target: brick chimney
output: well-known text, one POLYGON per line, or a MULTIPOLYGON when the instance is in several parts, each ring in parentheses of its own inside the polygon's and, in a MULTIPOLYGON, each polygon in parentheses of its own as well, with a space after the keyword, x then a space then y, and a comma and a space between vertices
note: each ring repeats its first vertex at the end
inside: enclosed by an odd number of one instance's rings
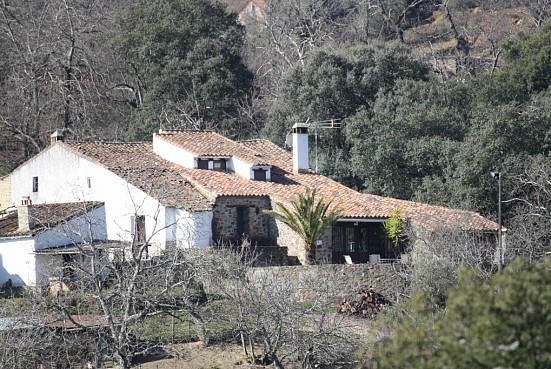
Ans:
POLYGON ((53 144, 59 141, 60 142, 64 142, 64 136, 62 132, 63 131, 57 130, 50 136, 51 140, 51 144, 53 144))
POLYGON ((292 129, 292 143, 293 165, 293 170, 295 173, 304 172, 309 169, 308 146, 308 125, 305 123, 296 123, 292 129))
POLYGON ((34 226, 34 221, 32 204, 30 196, 22 196, 21 204, 18 208, 18 231, 27 232, 31 230, 34 226))

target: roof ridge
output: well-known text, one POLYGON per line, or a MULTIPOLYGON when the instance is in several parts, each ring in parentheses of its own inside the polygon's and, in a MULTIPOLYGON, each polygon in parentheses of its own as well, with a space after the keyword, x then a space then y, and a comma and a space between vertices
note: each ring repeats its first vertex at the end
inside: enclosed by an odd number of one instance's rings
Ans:
POLYGON ((95 140, 97 141, 65 141, 62 143, 67 144, 106 144, 127 145, 132 145, 147 144, 151 144, 151 141, 137 141, 131 142, 111 141, 99 141, 95 140))
POLYGON ((157 131, 157 134, 168 134, 182 132, 210 132, 217 133, 216 131, 208 129, 197 129, 191 128, 187 129, 186 128, 182 129, 160 129, 158 133, 157 131))

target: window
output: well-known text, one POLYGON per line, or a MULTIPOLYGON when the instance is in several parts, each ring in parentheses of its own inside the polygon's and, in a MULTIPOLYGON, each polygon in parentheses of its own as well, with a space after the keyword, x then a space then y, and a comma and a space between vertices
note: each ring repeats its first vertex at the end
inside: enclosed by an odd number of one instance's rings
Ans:
POLYGON ((254 176, 254 180, 262 181, 266 181, 267 179, 267 170, 263 169, 254 169, 253 172, 254 176))
POLYGON ((214 160, 213 163, 213 169, 216 170, 225 170, 226 168, 226 160, 224 159, 220 159, 218 160, 214 160))
POLYGON ((34 192, 38 192, 38 177, 33 177, 32 184, 32 191, 34 192))
POLYGON ((90 188, 91 188, 91 178, 89 177, 87 177, 87 187, 90 188))
POLYGON ((63 278, 70 279, 68 280, 74 279, 76 273, 75 256, 74 254, 62 254, 62 270, 63 278))
POLYGON ((200 169, 222 170, 228 169, 227 168, 227 160, 225 159, 213 159, 197 158, 197 168, 200 169))
POLYGON ((210 162, 206 159, 197 159, 198 170, 199 169, 208 169, 208 162, 210 162))

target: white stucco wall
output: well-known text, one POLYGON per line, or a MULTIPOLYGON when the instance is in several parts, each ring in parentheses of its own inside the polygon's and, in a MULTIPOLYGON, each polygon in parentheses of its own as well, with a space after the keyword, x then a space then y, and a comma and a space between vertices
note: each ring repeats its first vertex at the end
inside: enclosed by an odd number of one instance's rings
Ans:
POLYGON ((234 157, 233 157, 231 161, 233 162, 232 164, 234 172, 237 174, 247 179, 252 179, 251 175, 252 173, 251 168, 251 164, 242 161, 234 157))
POLYGON ((32 158, 23 165, 19 167, 10 175, 11 183, 11 203, 19 206, 22 196, 29 196, 34 204, 46 203, 73 202, 82 200, 82 196, 85 192, 85 178, 80 178, 79 167, 80 158, 72 153, 62 148, 57 144, 49 147, 36 156, 32 158), (38 177, 38 192, 33 192, 32 185, 33 177, 38 177))
POLYGON ((36 282, 36 277, 34 247, 34 241, 32 237, 19 237, 13 238, 0 239, 0 284, 3 284, 11 278, 13 286, 33 286, 36 282))
POLYGON ((203 212, 191 213, 182 209, 170 208, 166 208, 166 214, 167 224, 172 225, 166 231, 166 240, 183 248, 196 248, 207 247, 212 244, 212 225, 213 212, 203 212))
POLYGON ((59 254, 57 255, 44 255, 37 254, 35 257, 35 285, 49 285, 49 278, 55 278, 60 279, 63 275, 63 256, 59 254))
POLYGON ((153 136, 153 151, 158 155, 167 160, 187 168, 194 168, 194 155, 185 150, 171 144, 163 140, 155 133, 153 136))
MULTIPOLYGON (((50 147, 17 169, 10 175, 12 187, 11 198, 14 203, 19 203, 22 196, 31 196, 32 204, 89 201, 100 201, 105 203, 105 231, 109 240, 132 241, 131 229, 133 216, 140 215, 145 216, 146 236, 149 241, 162 249, 167 241, 174 241, 166 236, 176 234, 179 242, 197 247, 210 246, 212 212, 204 213, 190 214, 182 210, 172 214, 158 201, 103 167, 71 152, 58 143, 50 147), (38 192, 32 193, 32 179, 35 175, 39 177, 39 185, 38 192), (182 230, 188 229, 192 225, 202 227, 201 231, 190 232, 182 230), (193 235, 191 240, 180 240, 188 234, 193 235), (166 219, 167 214, 171 214, 171 219, 166 219), (171 226, 176 230, 170 231, 171 226)), ((67 240, 50 234, 43 237, 50 237, 55 244, 61 244, 67 240)), ((39 247, 44 247, 42 240, 39 247)))

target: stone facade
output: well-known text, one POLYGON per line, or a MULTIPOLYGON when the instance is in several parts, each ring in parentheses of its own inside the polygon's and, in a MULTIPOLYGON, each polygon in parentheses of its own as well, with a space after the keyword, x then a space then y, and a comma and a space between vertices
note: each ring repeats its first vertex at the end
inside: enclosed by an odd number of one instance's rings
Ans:
MULTIPOLYGON (((223 243, 240 244, 245 238, 254 245, 269 246, 277 245, 288 249, 288 256, 295 257, 303 264, 305 260, 305 250, 303 240, 285 224, 265 214, 262 210, 271 210, 273 204, 268 197, 252 196, 219 196, 216 201, 213 213, 212 230, 214 243, 223 243), (238 225, 238 217, 247 224, 238 225)), ((323 235, 321 244, 316 246, 316 260, 318 264, 331 263, 332 258, 331 243, 332 234, 330 229, 323 235)))
MULTIPOLYGON (((300 238, 298 234, 293 231, 286 225, 280 221, 272 220, 270 223, 270 234, 276 237, 272 240, 279 245, 288 248, 288 255, 292 257, 297 257, 301 264, 305 264, 305 252, 304 241, 300 238)), ((317 263, 320 264, 331 263, 332 259, 331 241, 332 237, 331 228, 324 233, 321 244, 316 246, 316 250, 315 254, 317 263)))
POLYGON ((376 291, 395 303, 400 301, 403 290, 403 281, 398 272, 400 265, 382 264, 375 265, 369 264, 357 264, 353 265, 341 264, 326 264, 328 265, 306 266, 260 267, 251 269, 252 280, 267 285, 274 283, 282 285, 288 285, 296 293, 299 300, 306 301, 311 301, 324 296, 337 304, 343 296, 355 295, 362 287, 366 289, 371 287, 376 291))
POLYGON ((270 217, 262 212, 266 209, 271 209, 270 201, 268 197, 258 196, 219 196, 216 201, 213 212, 212 228, 213 240, 216 243, 224 242, 237 243, 241 243, 244 237, 254 244, 265 245, 275 244, 274 237, 271 237, 270 232, 271 227, 269 227, 270 217), (241 220, 237 219, 241 216, 241 220))

